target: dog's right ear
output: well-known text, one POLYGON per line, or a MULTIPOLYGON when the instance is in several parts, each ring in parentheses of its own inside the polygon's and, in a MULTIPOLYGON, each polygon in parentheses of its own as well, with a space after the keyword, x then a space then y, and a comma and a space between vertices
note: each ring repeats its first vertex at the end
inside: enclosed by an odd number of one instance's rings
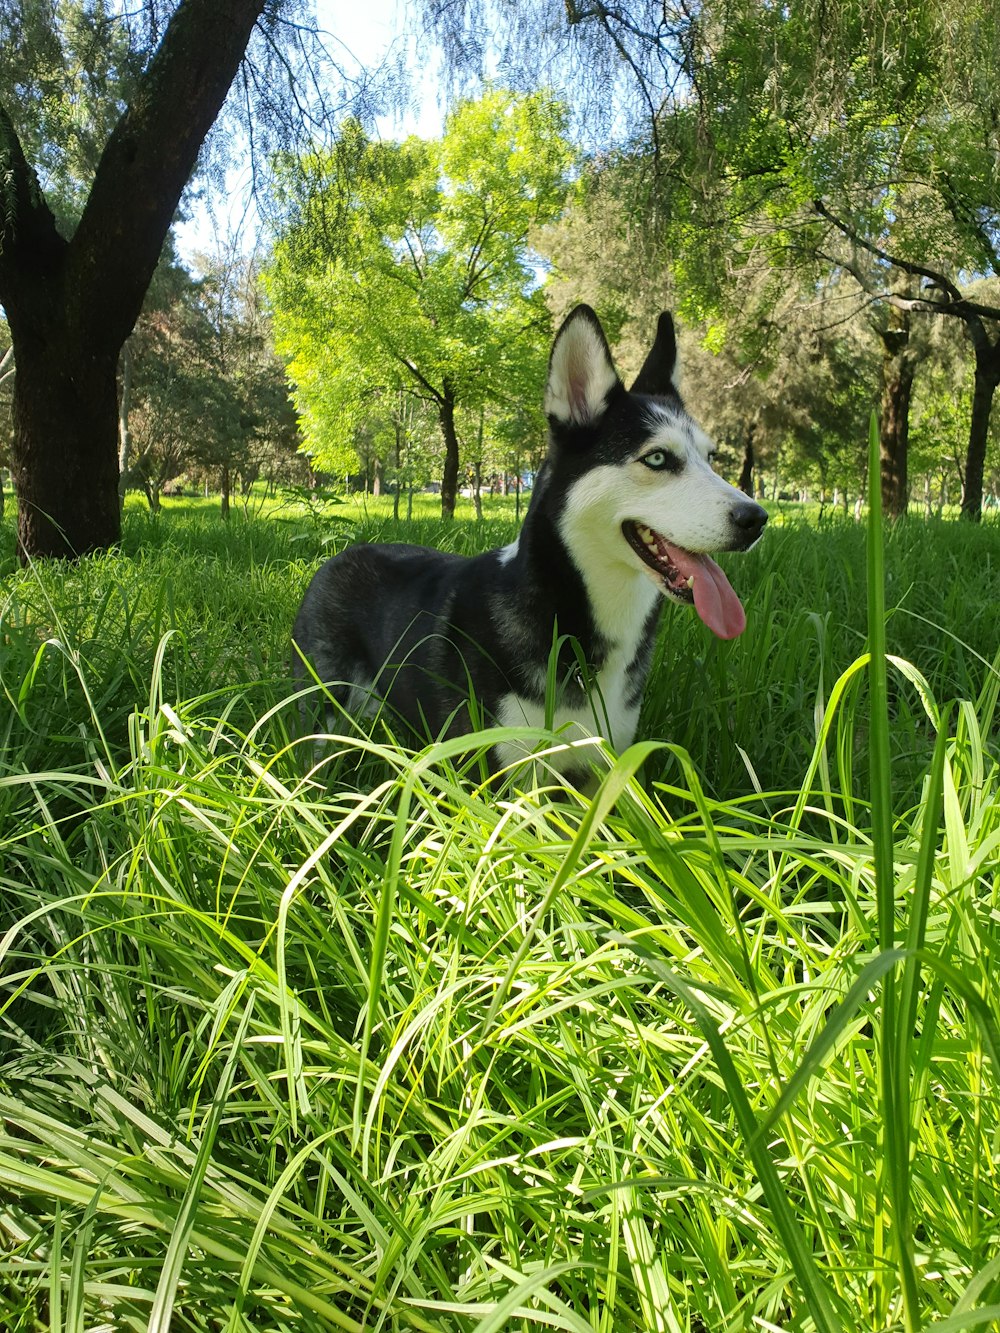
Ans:
POLYGON ((669 312, 663 312, 659 317, 654 343, 632 387, 632 392, 664 397, 679 394, 680 370, 676 335, 672 317, 669 312))
POLYGON ((563 323, 556 337, 550 357, 549 372, 544 401, 545 414, 562 424, 580 426, 592 423, 603 413, 611 391, 621 383, 615 370, 606 338, 596 314, 589 306, 582 304, 575 307, 563 323))

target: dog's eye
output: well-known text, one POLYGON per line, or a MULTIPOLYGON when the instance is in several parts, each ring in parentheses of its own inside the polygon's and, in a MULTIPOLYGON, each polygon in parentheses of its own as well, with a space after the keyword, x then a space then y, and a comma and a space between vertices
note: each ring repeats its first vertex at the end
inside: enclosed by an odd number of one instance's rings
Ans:
POLYGON ((679 471, 682 465, 680 460, 674 454, 662 449, 655 449, 640 458, 641 462, 652 470, 666 470, 675 472, 679 471))

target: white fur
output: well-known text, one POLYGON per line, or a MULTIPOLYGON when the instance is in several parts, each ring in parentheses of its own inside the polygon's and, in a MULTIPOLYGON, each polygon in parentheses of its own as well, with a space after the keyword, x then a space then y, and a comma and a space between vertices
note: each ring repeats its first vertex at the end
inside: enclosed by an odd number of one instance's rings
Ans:
MULTIPOLYGON (((744 502, 746 497, 713 471, 707 459, 712 447, 708 436, 689 419, 665 413, 659 426, 625 466, 605 465, 594 469, 573 486, 561 520, 562 536, 588 586, 601 628, 615 626, 629 610, 629 599, 634 596, 625 574, 655 576, 622 538, 621 526, 627 519, 646 525, 676 545, 694 552, 712 552, 725 548, 731 534, 730 515, 734 503, 744 502), (684 465, 680 474, 652 470, 638 460, 658 446, 682 458, 684 465)), ((648 602, 632 612, 644 620, 649 608, 648 602)))
POLYGON ((593 421, 601 414, 608 395, 619 381, 599 332, 588 319, 578 318, 565 325, 553 348, 544 402, 545 413, 565 422, 580 425, 593 421))
POLYGON ((675 349, 675 355, 674 364, 670 376, 670 381, 678 395, 681 389, 683 365, 679 345, 675 349))
MULTIPOLYGON (((552 711, 551 728, 566 745, 602 737, 619 750, 628 746, 634 738, 639 718, 639 704, 627 708, 625 701, 629 693, 628 669, 636 652, 634 643, 629 649, 613 649, 602 669, 596 674, 590 697, 575 708, 560 704, 552 711)), ((511 693, 503 697, 496 712, 500 726, 546 728, 546 706, 511 693)), ((531 744, 504 742, 495 747, 504 766, 523 763, 531 754, 531 744)), ((546 757, 546 763, 559 772, 581 767, 581 757, 566 749, 546 757)), ((594 757, 592 749, 587 747, 584 764, 594 757)))

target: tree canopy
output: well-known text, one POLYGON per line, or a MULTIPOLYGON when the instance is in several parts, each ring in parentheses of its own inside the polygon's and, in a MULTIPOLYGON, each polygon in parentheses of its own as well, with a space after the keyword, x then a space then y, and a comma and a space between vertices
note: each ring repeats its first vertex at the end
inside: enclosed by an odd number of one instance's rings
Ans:
POLYGON ((456 411, 529 396, 540 399, 551 324, 529 235, 560 214, 570 188, 574 154, 565 137, 565 110, 546 92, 520 96, 494 88, 479 100, 462 102, 450 114, 441 140, 388 143, 370 139, 356 122, 347 124, 330 152, 315 156, 289 178, 294 189, 268 278, 279 348, 286 352, 309 448, 320 464, 343 470, 357 432, 378 394, 401 389, 434 405, 445 445, 442 512, 453 514, 459 464, 456 411))

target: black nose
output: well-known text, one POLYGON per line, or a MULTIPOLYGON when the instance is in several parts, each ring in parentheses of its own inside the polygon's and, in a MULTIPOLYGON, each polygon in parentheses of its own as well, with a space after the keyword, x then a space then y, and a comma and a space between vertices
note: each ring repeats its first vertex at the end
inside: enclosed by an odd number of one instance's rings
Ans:
POLYGON ((744 537, 748 546, 759 537, 768 519, 767 513, 762 506, 751 500, 746 500, 734 504, 730 511, 730 518, 732 523, 744 537))

